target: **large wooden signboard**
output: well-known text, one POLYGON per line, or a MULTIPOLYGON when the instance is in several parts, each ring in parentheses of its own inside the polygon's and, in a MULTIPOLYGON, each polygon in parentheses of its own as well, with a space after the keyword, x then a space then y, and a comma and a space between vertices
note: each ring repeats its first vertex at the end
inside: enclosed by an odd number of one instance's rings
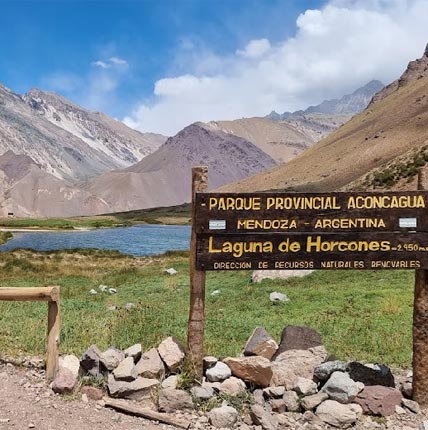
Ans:
POLYGON ((202 379, 205 300, 205 273, 209 270, 300 269, 416 269, 413 324, 413 398, 424 407, 428 407, 428 287, 428 190, 428 172, 423 169, 418 173, 418 191, 410 192, 360 193, 272 193, 226 194, 206 193, 208 171, 207 167, 193 167, 192 172, 192 228, 190 262, 190 306, 188 328, 188 348, 195 375, 198 379, 202 379))
POLYGON ((268 193, 234 194, 196 193, 194 202, 196 214, 193 227, 196 234, 196 266, 198 270, 315 269, 415 269, 428 267, 428 192, 424 191, 408 192, 365 193, 268 193))

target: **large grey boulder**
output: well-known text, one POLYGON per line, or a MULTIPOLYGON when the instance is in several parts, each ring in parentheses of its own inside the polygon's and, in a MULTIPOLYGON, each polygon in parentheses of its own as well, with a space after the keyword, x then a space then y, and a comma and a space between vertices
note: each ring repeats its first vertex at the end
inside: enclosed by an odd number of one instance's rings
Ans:
POLYGON ((193 409, 193 404, 191 396, 187 392, 183 390, 173 389, 167 388, 160 391, 158 399, 158 408, 160 412, 174 412, 180 410, 193 409))
POLYGON ((333 400, 326 400, 318 406, 316 411, 316 415, 324 422, 340 429, 351 427, 359 418, 362 414, 362 408, 357 404, 347 404, 345 405, 333 400))
POLYGON ((343 404, 352 403, 356 397, 363 387, 359 384, 352 380, 347 373, 339 372, 333 372, 330 378, 323 387, 321 391, 328 394, 329 398, 343 404))

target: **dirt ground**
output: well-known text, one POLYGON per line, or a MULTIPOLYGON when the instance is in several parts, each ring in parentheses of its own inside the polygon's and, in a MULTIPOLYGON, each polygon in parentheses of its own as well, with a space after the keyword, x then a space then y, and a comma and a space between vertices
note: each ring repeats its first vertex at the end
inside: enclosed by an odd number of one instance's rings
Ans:
POLYGON ((172 430, 174 427, 156 423, 140 418, 125 415, 105 407, 94 401, 84 402, 80 399, 66 399, 54 394, 46 384, 42 371, 17 367, 10 364, 0 364, 0 429, 25 430, 29 429, 42 430, 151 430, 172 430))

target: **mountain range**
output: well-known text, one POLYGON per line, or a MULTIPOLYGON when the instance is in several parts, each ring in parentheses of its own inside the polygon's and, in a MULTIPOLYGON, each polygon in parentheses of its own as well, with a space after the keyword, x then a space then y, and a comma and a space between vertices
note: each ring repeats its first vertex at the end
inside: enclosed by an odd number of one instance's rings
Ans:
POLYGON ((428 46, 421 58, 411 62, 400 78, 387 86, 375 95, 366 109, 334 132, 292 160, 262 173, 223 187, 221 191, 231 191, 248 192, 258 190, 299 190, 328 191, 340 189, 367 189, 404 188, 415 189, 414 179, 418 168, 428 160, 428 46))
POLYGON ((254 118, 191 124, 171 138, 151 133, 140 133, 101 113, 89 111, 56 94, 34 89, 21 96, 0 85, 0 154, 0 211, 0 215, 49 217, 56 216, 88 215, 178 204, 190 200, 190 168, 195 165, 208 165, 210 190, 231 183, 235 183, 289 161, 309 148, 346 122, 370 100, 368 94, 377 90, 380 84, 374 81, 350 95, 291 114, 286 119, 254 118))

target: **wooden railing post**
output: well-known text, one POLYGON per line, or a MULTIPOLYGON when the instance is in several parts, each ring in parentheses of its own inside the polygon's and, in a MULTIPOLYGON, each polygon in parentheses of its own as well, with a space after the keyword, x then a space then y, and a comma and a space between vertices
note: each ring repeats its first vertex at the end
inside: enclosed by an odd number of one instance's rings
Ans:
POLYGON ((0 301, 48 301, 48 318, 47 341, 46 366, 46 377, 48 381, 52 381, 55 377, 59 366, 59 351, 60 329, 60 286, 51 286, 53 287, 15 288, 0 288, 0 301))
MULTIPOLYGON (((415 270, 414 308, 413 315, 413 399, 419 403, 421 407, 428 407, 428 270, 424 269, 415 270)), ((428 178, 426 169, 424 168, 419 171, 418 178, 418 190, 427 190, 428 186, 427 182, 428 178)))
POLYGON ((195 202, 195 196, 197 192, 206 192, 207 186, 208 168, 204 166, 192 168, 192 225, 190 249, 190 305, 188 325, 188 335, 187 344, 189 357, 193 367, 194 377, 202 381, 203 371, 204 341, 205 307, 205 282, 206 276, 205 271, 200 271, 196 269, 196 241, 195 220, 196 209, 195 202))

